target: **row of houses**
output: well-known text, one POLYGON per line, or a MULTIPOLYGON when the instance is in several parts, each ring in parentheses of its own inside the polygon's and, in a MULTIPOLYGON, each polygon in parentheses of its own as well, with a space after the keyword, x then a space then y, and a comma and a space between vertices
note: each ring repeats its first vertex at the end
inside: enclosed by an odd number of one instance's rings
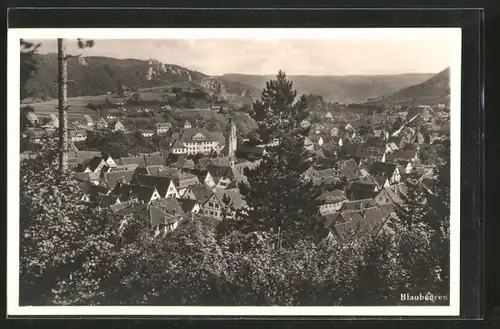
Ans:
MULTIPOLYGON (((79 120, 75 121, 75 124, 89 128, 92 128, 98 130, 109 130, 115 132, 119 131, 126 132, 127 130, 121 121, 112 116, 107 117, 109 121, 101 117, 95 121, 89 115, 85 115, 79 120)), ((150 137, 155 134, 160 135, 164 135, 168 133, 172 128, 171 123, 167 122, 157 122, 153 130, 141 130, 141 133, 146 137, 150 137)))
POLYGON ((243 172, 245 168, 251 168, 258 164, 245 161, 236 161, 228 159, 208 159, 196 168, 188 169, 169 166, 162 163, 164 159, 160 157, 152 157, 146 156, 132 164, 129 158, 113 160, 109 155, 94 158, 87 164, 87 168, 75 174, 76 178, 84 184, 86 192, 81 199, 89 202, 97 197, 99 206, 106 207, 132 203, 142 205, 147 208, 164 199, 179 199, 181 203, 186 203, 192 206, 186 214, 199 214, 219 220, 224 216, 224 210, 242 208, 245 204, 239 193, 238 184, 247 182, 243 172), (156 162, 151 160, 156 158, 156 162))

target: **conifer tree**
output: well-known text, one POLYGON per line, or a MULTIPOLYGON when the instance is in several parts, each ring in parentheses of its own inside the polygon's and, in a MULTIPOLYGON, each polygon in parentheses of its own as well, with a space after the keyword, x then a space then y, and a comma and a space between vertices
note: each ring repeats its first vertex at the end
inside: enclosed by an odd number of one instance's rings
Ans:
POLYGON ((258 132, 262 141, 267 143, 272 141, 280 135, 279 130, 290 130, 299 127, 300 122, 309 116, 307 97, 303 95, 297 100, 297 92, 293 88, 293 82, 288 80, 285 73, 280 70, 276 79, 268 82, 262 92, 261 99, 254 102, 250 115, 258 124, 258 132))
POLYGON ((287 80, 284 72, 280 71, 276 79, 268 82, 262 93, 261 102, 258 102, 253 117, 258 120, 267 135, 268 140, 279 140, 279 145, 267 148, 268 153, 257 167, 252 170, 245 169, 245 174, 249 181, 245 184, 240 184, 240 191, 248 206, 242 210, 236 211, 236 217, 225 224, 229 231, 236 230, 246 234, 254 232, 267 232, 275 235, 278 248, 293 243, 299 239, 305 238, 311 235, 318 217, 318 198, 322 190, 309 182, 302 180, 303 174, 311 165, 309 152, 304 148, 304 138, 308 131, 299 127, 300 122, 309 115, 307 102, 304 96, 295 101, 297 94, 292 88, 292 82, 287 80))

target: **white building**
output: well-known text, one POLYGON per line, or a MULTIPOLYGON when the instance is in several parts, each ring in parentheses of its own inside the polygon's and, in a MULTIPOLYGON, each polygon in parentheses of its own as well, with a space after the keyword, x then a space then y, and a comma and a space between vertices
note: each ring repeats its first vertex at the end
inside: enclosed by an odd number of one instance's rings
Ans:
POLYGON ((236 129, 233 123, 229 123, 226 142, 222 133, 216 132, 211 132, 203 128, 185 128, 173 145, 172 150, 174 154, 208 154, 212 152, 220 153, 226 145, 229 156, 230 155, 235 153, 237 145, 236 136, 236 129))
POLYGON ((161 122, 157 123, 156 124, 156 133, 157 135, 161 135, 166 133, 171 129, 172 125, 168 122, 161 122))

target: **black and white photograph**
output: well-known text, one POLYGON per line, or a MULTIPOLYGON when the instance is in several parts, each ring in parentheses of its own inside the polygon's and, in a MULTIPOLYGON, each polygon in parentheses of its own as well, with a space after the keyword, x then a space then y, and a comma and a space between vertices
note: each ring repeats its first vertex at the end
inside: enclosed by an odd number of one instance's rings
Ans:
POLYGON ((37 315, 372 316, 450 316, 460 314, 460 130, 461 30, 457 28, 344 28, 172 29, 8 29, 8 267, 8 315, 37 315))

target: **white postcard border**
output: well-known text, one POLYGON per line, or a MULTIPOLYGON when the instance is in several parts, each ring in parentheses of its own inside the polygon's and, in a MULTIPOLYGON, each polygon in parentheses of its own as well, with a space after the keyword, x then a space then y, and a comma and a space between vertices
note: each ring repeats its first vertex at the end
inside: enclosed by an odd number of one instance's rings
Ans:
POLYGON ((209 29, 68 29, 8 29, 8 40, 7 131, 9 136, 7 145, 8 183, 7 266, 7 316, 62 316, 87 315, 104 316, 108 315, 121 316, 246 316, 444 316, 458 316, 460 309, 460 207, 461 91, 461 52, 462 34, 460 28, 279 28, 209 29), (81 38, 100 39, 264 39, 327 39, 416 38, 448 38, 453 41, 453 48, 450 68, 451 104, 451 170, 450 271, 450 306, 438 306, 332 307, 239 307, 161 306, 19 306, 19 164, 20 160, 19 121, 19 93, 20 83, 19 70, 20 66, 19 39, 55 39, 61 37, 71 39, 81 38))

